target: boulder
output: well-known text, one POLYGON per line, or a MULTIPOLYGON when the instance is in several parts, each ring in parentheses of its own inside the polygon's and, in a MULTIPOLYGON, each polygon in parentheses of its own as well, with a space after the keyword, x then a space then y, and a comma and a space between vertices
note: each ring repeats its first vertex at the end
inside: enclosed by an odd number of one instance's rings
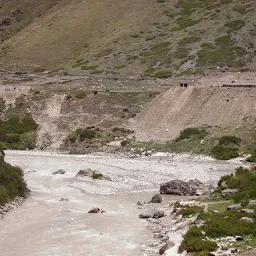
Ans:
POLYGON ((82 170, 81 170, 77 173, 75 177, 92 177, 93 173, 93 169, 92 171, 89 167, 88 169, 82 170))
POLYGON ((242 206, 239 204, 235 204, 233 205, 229 205, 227 208, 227 210, 234 210, 239 208, 242 206))
POLYGON ((159 253, 161 255, 162 255, 166 252, 165 251, 171 248, 175 245, 173 242, 168 241, 165 245, 160 248, 159 253))
POLYGON ((244 241, 244 238, 241 236, 237 236, 235 237, 236 241, 244 241))
POLYGON ((69 201, 69 199, 67 198, 62 198, 58 201, 62 202, 65 201, 69 201))
POLYGON ((241 220, 239 221, 244 221, 249 223, 253 223, 254 222, 253 218, 243 217, 239 219, 241 220))
POLYGON ((192 196, 196 195, 197 191, 205 189, 205 188, 204 184, 200 182, 201 181, 194 179, 196 180, 191 180, 188 182, 183 181, 179 180, 175 180, 164 183, 160 185, 160 193, 163 194, 179 195, 186 196, 192 196))
POLYGON ((137 206, 143 206, 143 205, 139 200, 137 203, 137 206))
POLYGON ((65 174, 65 171, 63 169, 59 169, 59 170, 52 173, 52 175, 61 175, 65 174))
POLYGON ((139 218, 146 219, 152 218, 154 219, 158 219, 164 217, 165 213, 164 215, 164 211, 160 210, 156 210, 151 213, 143 213, 139 215, 139 218))
POLYGON ((256 205, 256 200, 250 200, 249 203, 249 205, 256 205))
POLYGON ((151 200, 151 203, 162 203, 162 196, 159 194, 157 194, 153 196, 151 200))
POLYGON ((96 208, 92 208, 89 212, 88 210, 88 213, 104 213, 105 211, 99 208, 95 207, 96 208))
POLYGON ((228 250, 228 245, 226 244, 221 244, 221 250, 225 250, 224 251, 228 250))
POLYGON ((234 254, 238 252, 238 249, 236 248, 231 248, 230 251, 233 255, 234 254))
POLYGON ((237 189, 225 189, 221 191, 222 198, 223 196, 224 198, 228 196, 236 193, 240 191, 237 189))
POLYGON ((164 211, 160 210, 157 210, 153 212, 152 218, 158 219, 164 217, 165 213, 164 215, 164 211))
POLYGON ((150 213, 143 213, 139 215, 139 218, 144 219, 148 219, 152 217, 152 214, 150 213))
POLYGON ((254 209, 241 209, 241 211, 242 213, 253 214, 255 213, 254 209))

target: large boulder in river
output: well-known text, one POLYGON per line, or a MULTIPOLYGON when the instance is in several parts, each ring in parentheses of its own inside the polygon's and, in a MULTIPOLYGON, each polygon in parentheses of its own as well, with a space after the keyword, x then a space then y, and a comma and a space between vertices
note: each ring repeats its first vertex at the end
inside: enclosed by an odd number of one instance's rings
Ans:
POLYGON ((89 167, 88 169, 80 170, 76 175, 76 177, 92 177, 93 173, 93 169, 92 171, 89 167))
POLYGON ((205 189, 205 185, 198 180, 196 178, 195 180, 191 180, 188 182, 183 181, 179 180, 174 180, 164 183, 160 185, 160 193, 163 194, 177 195, 188 196, 192 196, 196 195, 197 191, 205 189))

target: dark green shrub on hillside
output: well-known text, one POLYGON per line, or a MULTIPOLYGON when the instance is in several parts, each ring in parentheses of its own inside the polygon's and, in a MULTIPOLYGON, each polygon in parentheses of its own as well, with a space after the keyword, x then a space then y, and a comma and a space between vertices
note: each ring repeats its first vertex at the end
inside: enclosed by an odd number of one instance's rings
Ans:
POLYGON ((211 153, 213 157, 219 160, 227 160, 238 157, 239 155, 239 149, 235 147, 227 147, 219 145, 217 145, 212 149, 211 153))
POLYGON ((241 142, 241 139, 235 136, 222 136, 219 140, 219 145, 229 145, 234 144, 232 145, 240 146, 241 142))
POLYGON ((188 251, 189 252, 207 252, 214 251, 218 248, 217 243, 212 241, 206 240, 201 231, 198 227, 194 226, 192 227, 191 227, 185 235, 181 247, 188 251))
POLYGON ((246 159, 246 161, 251 162, 256 162, 256 148, 251 155, 251 156, 246 159))
POLYGON ((2 205, 14 199, 18 196, 25 196, 28 191, 26 184, 23 178, 23 174, 22 170, 18 167, 11 166, 11 165, 6 163, 2 160, 1 162, 0 160, 0 205, 2 205))
POLYGON ((206 130, 202 129, 194 128, 187 128, 180 132, 179 138, 178 136, 175 141, 176 141, 176 142, 184 139, 188 139, 192 137, 196 137, 195 136, 199 139, 203 139, 206 135, 207 134, 206 130))
POLYGON ((94 130, 88 129, 84 129, 79 132, 80 140, 82 141, 86 139, 90 139, 88 140, 95 138, 97 134, 98 133, 94 130))
POLYGON ((10 118, 9 120, 4 121, 0 120, 0 134, 22 134, 27 132, 34 131, 38 128, 38 126, 30 114, 28 114, 23 118, 21 119, 17 117, 10 118))

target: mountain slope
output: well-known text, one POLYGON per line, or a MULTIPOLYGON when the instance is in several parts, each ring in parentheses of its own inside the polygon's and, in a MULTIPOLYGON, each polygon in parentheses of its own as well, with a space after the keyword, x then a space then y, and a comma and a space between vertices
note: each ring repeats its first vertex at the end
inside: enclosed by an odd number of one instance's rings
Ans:
MULTIPOLYGON (((104 1, 82 0, 54 1, 52 9, 44 8, 41 16, 17 33, 2 43, 0 60, 3 66, 13 69, 30 70, 36 69, 41 70, 73 70, 92 74, 113 75, 125 76, 130 75, 138 75, 158 77, 167 77, 176 74, 183 74, 200 73, 214 70, 218 67, 239 70, 254 70, 256 65, 254 45, 256 35, 255 28, 256 3, 252 0, 204 0, 196 0, 192 1, 184 0, 137 0, 127 1, 108 0, 104 1)), ((2 1, 2 6, 8 5, 2 1)))

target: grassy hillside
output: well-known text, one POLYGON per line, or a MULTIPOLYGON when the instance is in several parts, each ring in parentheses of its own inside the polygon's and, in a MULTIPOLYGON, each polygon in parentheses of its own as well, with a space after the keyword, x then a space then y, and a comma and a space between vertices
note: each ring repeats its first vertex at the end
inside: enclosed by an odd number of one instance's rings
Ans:
POLYGON ((165 78, 177 74, 203 73, 217 68, 241 70, 254 70, 256 61, 254 47, 256 34, 254 21, 256 13, 255 0, 192 0, 146 0, 118 1, 114 0, 98 1, 89 0, 51 1, 19 1, 1 1, 0 18, 4 19, 4 12, 13 22, 7 26, 2 24, 0 36, 2 40, 0 60, 4 67, 27 70, 71 70, 99 75, 139 75, 165 78), (16 8, 22 10, 22 14, 15 12, 16 8), (17 13, 17 17, 11 17, 13 12, 17 13))

